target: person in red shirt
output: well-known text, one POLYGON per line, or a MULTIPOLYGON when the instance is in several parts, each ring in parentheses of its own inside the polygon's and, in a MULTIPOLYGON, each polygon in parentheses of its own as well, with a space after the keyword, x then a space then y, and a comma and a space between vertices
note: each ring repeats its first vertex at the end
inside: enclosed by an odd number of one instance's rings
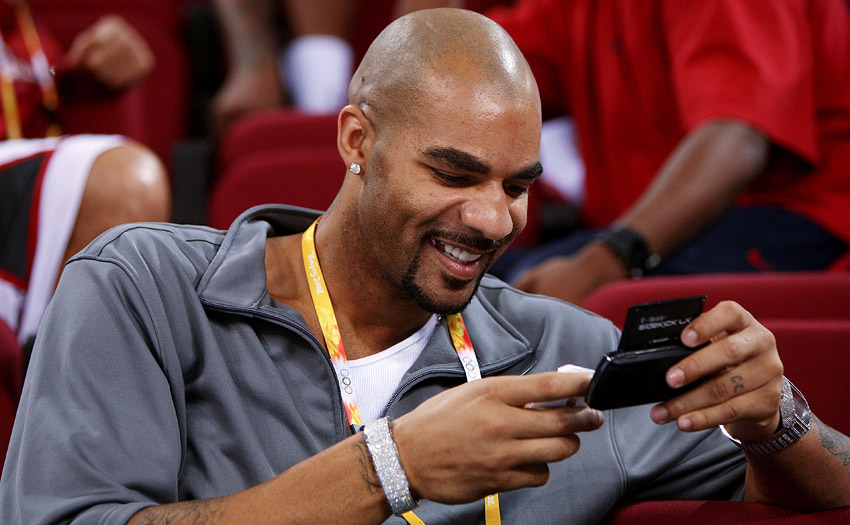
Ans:
POLYGON ((163 164, 148 147, 117 135, 61 135, 57 119, 63 74, 87 74, 112 91, 130 88, 148 75, 153 67, 153 54, 145 41, 122 17, 106 15, 76 37, 67 52, 32 15, 25 0, 0 0, 0 300, 0 317, 15 330, 22 345, 35 334, 40 318, 56 283, 64 261, 109 227, 128 222, 167 219, 170 215, 169 181, 163 164))
MULTIPOLYGON (((84 73, 113 91, 137 85, 151 70, 154 58, 144 39, 121 17, 106 15, 76 37, 67 52, 31 14, 25 1, 0 1, 0 320, 11 328, 25 352, 31 344, 65 261, 107 228, 128 222, 166 220, 171 215, 168 174, 156 154, 146 146, 118 135, 62 135, 58 125, 63 74, 84 73)), ((8 431, 0 428, 0 446, 8 431)))
POLYGON ((579 302, 602 284, 643 274, 813 270, 847 267, 850 232, 850 57, 850 18, 844 0, 741 2, 734 0, 643 1, 615 0, 527 0, 486 13, 510 33, 533 68, 546 115, 569 114, 575 121, 586 174, 582 222, 588 229, 531 253, 503 275, 520 288, 579 302))

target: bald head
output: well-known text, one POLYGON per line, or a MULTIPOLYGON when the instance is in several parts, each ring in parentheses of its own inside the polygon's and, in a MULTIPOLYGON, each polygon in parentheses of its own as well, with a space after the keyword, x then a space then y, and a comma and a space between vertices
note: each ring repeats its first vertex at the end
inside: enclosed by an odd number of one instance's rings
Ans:
POLYGON ((443 8, 417 11, 400 18, 384 29, 371 45, 354 75, 349 86, 349 102, 362 108, 378 132, 414 125, 422 113, 416 110, 425 102, 433 102, 436 91, 458 85, 477 86, 479 91, 491 97, 509 97, 514 100, 539 102, 536 84, 527 63, 511 38, 498 24, 478 13, 458 9, 443 8))

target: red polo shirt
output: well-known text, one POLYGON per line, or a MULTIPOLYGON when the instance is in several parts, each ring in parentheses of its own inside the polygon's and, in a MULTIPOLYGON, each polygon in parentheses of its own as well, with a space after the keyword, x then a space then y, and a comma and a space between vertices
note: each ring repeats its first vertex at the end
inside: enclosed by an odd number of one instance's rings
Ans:
POLYGON ((499 8, 487 13, 508 30, 529 61, 539 84, 545 114, 570 113, 577 123, 580 147, 586 166, 585 219, 591 227, 609 224, 637 200, 684 135, 708 120, 722 118, 742 119, 768 135, 776 147, 767 170, 739 198, 739 205, 774 205, 798 212, 850 243, 850 20, 844 0, 777 0, 766 2, 723 0, 531 0, 519 2, 514 8, 499 8))

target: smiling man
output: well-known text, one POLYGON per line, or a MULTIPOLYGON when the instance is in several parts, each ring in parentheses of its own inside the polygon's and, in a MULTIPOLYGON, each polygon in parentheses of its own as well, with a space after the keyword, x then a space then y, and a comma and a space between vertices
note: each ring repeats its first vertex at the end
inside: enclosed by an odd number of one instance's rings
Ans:
POLYGON ((850 478, 840 456, 850 450, 847 439, 802 410, 810 425, 789 439, 794 410, 773 337, 739 306, 727 302, 695 320, 682 337, 690 347, 712 342, 672 368, 666 377, 674 388, 702 379, 705 383, 662 405, 602 413, 586 407, 530 408, 530 404, 583 396, 589 384, 588 374, 551 372, 566 362, 591 368, 616 345, 619 334, 610 322, 555 299, 525 294, 484 273, 525 225, 528 188, 539 175, 540 106, 534 78, 510 38, 494 22, 470 12, 450 9, 418 12, 394 22, 374 42, 351 82, 350 104, 339 113, 338 146, 347 174, 337 197, 325 214, 284 206, 263 206, 244 213, 227 232, 167 224, 133 224, 104 234, 68 264, 38 338, 0 486, 0 520, 4 523, 78 522, 85 523, 285 522, 404 523, 585 523, 598 521, 622 499, 744 497, 811 510, 849 504, 850 478), (754 443, 779 443, 774 454, 752 453, 754 443), (745 448, 748 458, 717 429, 720 424, 745 448))

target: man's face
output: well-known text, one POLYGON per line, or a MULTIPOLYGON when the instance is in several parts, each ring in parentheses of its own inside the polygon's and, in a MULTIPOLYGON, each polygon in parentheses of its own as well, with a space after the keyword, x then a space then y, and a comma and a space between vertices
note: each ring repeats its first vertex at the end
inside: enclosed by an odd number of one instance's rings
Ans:
POLYGON ((468 304, 485 272, 526 225, 528 188, 539 175, 540 113, 536 98, 517 101, 515 97, 500 96, 472 86, 445 83, 432 89, 429 106, 422 111, 416 124, 375 142, 358 208, 358 224, 371 248, 375 270, 424 310, 445 314, 458 312, 468 304))

